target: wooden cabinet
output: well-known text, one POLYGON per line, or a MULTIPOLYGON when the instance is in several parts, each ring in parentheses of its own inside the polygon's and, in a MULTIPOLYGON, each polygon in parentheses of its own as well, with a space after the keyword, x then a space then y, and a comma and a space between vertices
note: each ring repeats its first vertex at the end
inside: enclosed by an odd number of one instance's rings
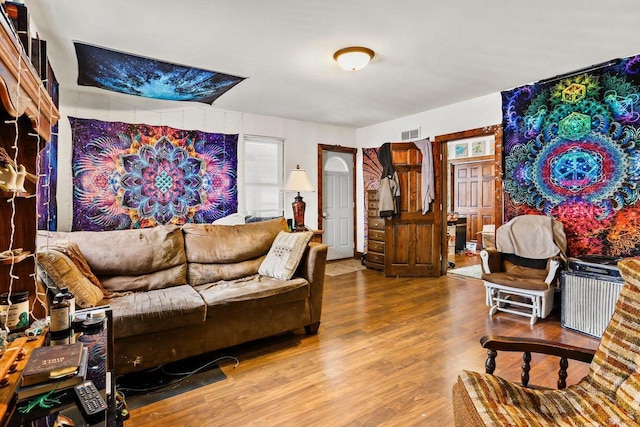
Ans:
MULTIPOLYGON (((51 127, 58 121, 59 113, 30 60, 23 49, 4 12, 0 12, 0 147, 5 150, 11 162, 17 165, 24 165, 29 173, 36 174, 37 170, 39 154, 51 137, 51 127)), ((45 307, 39 304, 33 304, 36 294, 34 253, 35 253, 37 221, 36 186, 34 181, 25 180, 26 192, 0 192, 0 252, 21 249, 22 255, 0 259, 0 293, 25 291, 29 292, 30 306, 35 317, 44 317, 45 307)), ((4 162, 0 162, 0 166, 4 166, 4 162)))
POLYGON ((369 268, 383 271, 385 262, 385 219, 380 217, 378 213, 378 206, 379 198, 377 190, 367 190, 368 233, 367 248, 367 255, 365 265, 369 268))

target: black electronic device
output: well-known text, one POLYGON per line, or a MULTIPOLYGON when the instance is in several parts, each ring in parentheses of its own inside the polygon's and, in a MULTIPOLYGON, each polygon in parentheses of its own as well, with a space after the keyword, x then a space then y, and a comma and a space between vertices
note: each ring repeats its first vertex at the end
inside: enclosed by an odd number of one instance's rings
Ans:
POLYGON ((83 414, 85 417, 90 419, 103 412, 107 409, 107 405, 99 391, 91 380, 87 380, 76 386, 74 388, 77 398, 82 408, 83 414))
POLYGON ((583 255, 583 256, 568 259, 568 271, 575 273, 586 275, 613 281, 622 281, 621 275, 617 266, 617 262, 621 259, 619 258, 609 257, 597 255, 583 255))

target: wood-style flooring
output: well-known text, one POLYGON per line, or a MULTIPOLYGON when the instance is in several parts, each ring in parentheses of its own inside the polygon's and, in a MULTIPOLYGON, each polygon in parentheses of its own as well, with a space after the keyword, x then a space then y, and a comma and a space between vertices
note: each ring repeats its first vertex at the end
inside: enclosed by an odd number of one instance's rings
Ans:
MULTIPOLYGON (((461 369, 483 371, 486 354, 478 342, 484 334, 514 335, 556 340, 575 345, 596 348, 599 340, 561 327, 558 312, 531 327, 527 318, 504 313, 489 318, 481 280, 450 275, 439 278, 388 278, 378 271, 364 270, 333 277, 326 276, 322 320, 318 335, 306 337, 304 330, 220 351, 219 355, 236 356, 240 362, 236 368, 231 364, 221 366, 228 379, 132 411, 125 427, 170 426, 448 426, 453 424, 451 389, 461 369)), ((557 379, 558 359, 533 356, 530 383, 554 387, 557 379)), ((513 381, 519 381, 522 354, 499 353, 496 374, 513 381)), ((575 383, 587 373, 588 365, 573 361, 569 367, 568 384, 575 383)), ((457 268, 478 261, 477 256, 458 255, 455 259, 457 268)))

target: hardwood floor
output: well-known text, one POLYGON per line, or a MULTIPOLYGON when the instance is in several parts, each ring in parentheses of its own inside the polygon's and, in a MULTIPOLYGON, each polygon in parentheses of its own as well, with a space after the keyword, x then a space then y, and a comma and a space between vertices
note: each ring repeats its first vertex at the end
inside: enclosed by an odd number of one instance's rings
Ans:
MULTIPOLYGON (((187 426, 373 426, 453 425, 451 389, 461 369, 484 371, 485 353, 478 341, 485 334, 514 335, 557 340, 575 345, 596 348, 599 340, 561 327, 557 312, 531 327, 527 318, 501 313, 489 319, 482 281, 453 275, 436 278, 387 278, 375 270, 364 270, 333 277, 326 276, 322 323, 318 335, 306 336, 303 330, 222 351, 218 354, 235 356, 241 361, 235 369, 232 364, 222 366, 227 379, 133 411, 125 427, 170 425, 187 426)), ((558 359, 533 356, 530 383, 554 387, 557 379, 558 359)), ((499 353, 496 374, 513 381, 519 381, 522 354, 499 353)), ((586 374, 589 365, 573 361, 569 367, 568 384, 576 382, 586 374)), ((456 267, 478 262, 477 257, 456 256, 456 267)))

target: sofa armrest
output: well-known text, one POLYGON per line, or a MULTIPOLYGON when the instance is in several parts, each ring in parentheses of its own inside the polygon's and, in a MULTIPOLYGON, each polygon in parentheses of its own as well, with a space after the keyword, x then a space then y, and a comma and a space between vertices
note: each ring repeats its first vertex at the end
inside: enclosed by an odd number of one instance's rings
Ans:
POLYGON ((491 273, 500 272, 501 268, 501 254, 494 248, 488 248, 481 250, 480 255, 482 261, 482 265, 483 273, 491 273))
POLYGON ((562 389, 566 387, 566 383, 568 363, 568 359, 574 360, 586 363, 591 363, 596 352, 596 349, 590 349, 557 342, 532 338, 523 338, 489 335, 481 338, 480 342, 483 347, 487 349, 488 356, 485 365, 486 373, 493 374, 495 367, 495 359, 497 355, 497 351, 523 352, 523 358, 524 362, 522 366, 521 381, 523 386, 528 386, 531 353, 536 353, 560 357, 560 366, 558 384, 558 388, 562 389))
POLYGON ((314 242, 310 242, 297 270, 295 275, 306 279, 310 284, 310 324, 307 328, 307 333, 315 333, 319 327, 322 309, 322 302, 326 263, 328 246, 324 244, 314 242))

